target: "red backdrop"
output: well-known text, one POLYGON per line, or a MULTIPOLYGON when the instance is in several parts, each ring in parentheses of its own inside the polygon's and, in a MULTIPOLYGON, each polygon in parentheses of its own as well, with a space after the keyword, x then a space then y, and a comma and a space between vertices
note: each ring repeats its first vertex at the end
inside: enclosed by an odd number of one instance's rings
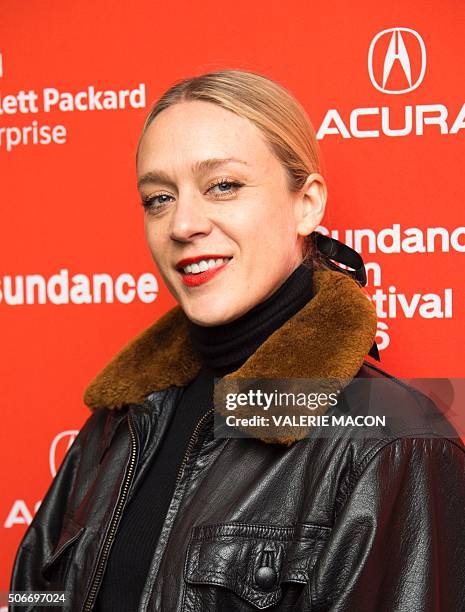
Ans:
POLYGON ((100 368, 130 339, 174 304, 151 260, 143 235, 143 213, 136 196, 134 152, 142 125, 151 103, 177 79, 217 69, 238 68, 261 72, 287 86, 305 106, 318 132, 329 190, 328 210, 321 229, 359 248, 369 269, 369 291, 378 303, 381 368, 403 377, 462 377, 465 373, 462 352, 465 301, 462 268, 465 249, 463 160, 465 127, 464 101, 465 10, 461 2, 434 3, 305 1, 254 3, 238 0, 232 4, 219 1, 158 3, 141 0, 130 8, 107 0, 58 3, 35 0, 3 6, 0 21, 0 291, 2 412, 1 589, 7 591, 14 552, 72 438, 90 413, 82 401, 83 390, 100 368), (100 297, 93 283, 104 282, 100 297))

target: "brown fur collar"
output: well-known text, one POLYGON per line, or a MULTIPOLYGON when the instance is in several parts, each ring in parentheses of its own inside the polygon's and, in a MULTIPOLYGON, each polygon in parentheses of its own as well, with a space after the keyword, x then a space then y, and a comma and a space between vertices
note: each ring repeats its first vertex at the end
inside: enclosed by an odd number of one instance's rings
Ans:
MULTIPOLYGON (((247 378, 310 378, 351 380, 359 370, 375 339, 377 320, 375 308, 356 282, 344 274, 329 270, 317 270, 313 272, 314 296, 306 305, 271 335, 240 368, 224 377, 228 380, 247 378)), ((172 385, 184 386, 194 379, 200 368, 200 363, 190 344, 188 330, 189 320, 178 304, 162 316, 125 346, 91 382, 84 394, 84 403, 93 410, 104 408, 117 409, 128 403, 141 403, 148 394, 172 385)), ((293 427, 265 434, 249 431, 264 441, 289 444, 305 436, 309 429, 293 427)))

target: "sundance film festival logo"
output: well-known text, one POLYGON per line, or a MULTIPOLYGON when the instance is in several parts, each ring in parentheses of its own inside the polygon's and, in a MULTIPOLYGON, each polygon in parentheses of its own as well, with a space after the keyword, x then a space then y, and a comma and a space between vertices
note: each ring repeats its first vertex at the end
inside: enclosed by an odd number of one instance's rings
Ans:
POLYGON ((426 71, 426 49, 423 39, 414 29, 399 27, 384 30, 378 33, 373 39, 370 45, 368 55, 368 70, 371 82, 375 88, 384 93, 391 94, 403 94, 415 90, 422 82, 426 71), (397 75, 397 82, 401 77, 401 72, 408 87, 401 88, 389 84, 397 75), (387 49, 383 49, 383 42, 388 41, 387 49))
MULTIPOLYGON (((30 525, 34 516, 41 504, 42 500, 37 500, 32 504, 25 498, 17 498, 13 500, 2 526, 8 529, 18 526, 30 525)), ((51 443, 49 451, 49 463, 51 478, 55 477, 63 461, 66 454, 69 450, 77 437, 79 430, 66 430, 56 434, 51 443)))
MULTIPOLYGON (((465 104, 461 100, 451 110, 446 104, 434 103, 407 104, 403 107, 377 106, 369 105, 347 111, 334 108, 328 110, 317 131, 317 138, 321 139, 330 135, 336 135, 345 139, 356 138, 402 137, 410 135, 423 136, 426 132, 445 134, 456 134, 465 127, 465 104)), ((368 75, 375 89, 385 94, 408 94, 419 87, 425 76, 427 59, 426 46, 421 35, 411 28, 398 26, 382 30, 373 37, 368 48, 368 75)))

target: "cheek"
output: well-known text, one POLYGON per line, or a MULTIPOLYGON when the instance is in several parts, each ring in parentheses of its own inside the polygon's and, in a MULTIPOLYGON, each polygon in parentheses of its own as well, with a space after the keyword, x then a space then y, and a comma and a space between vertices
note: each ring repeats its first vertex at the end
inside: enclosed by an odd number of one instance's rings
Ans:
POLYGON ((229 211, 227 216, 222 216, 220 223, 223 230, 233 238, 238 243, 248 246, 252 244, 256 246, 258 238, 267 232, 268 225, 273 221, 277 220, 270 219, 268 207, 266 201, 256 200, 252 200, 243 202, 236 209, 229 211))
POLYGON ((262 194, 259 204, 254 212, 255 223, 258 228, 266 227, 269 232, 277 234, 283 230, 286 231, 292 221, 292 213, 290 204, 288 199, 288 194, 284 193, 277 189, 274 191, 272 190, 262 194))
POLYGON ((157 221, 154 221, 151 217, 147 215, 144 221, 144 231, 146 239, 149 244, 157 244, 159 243, 164 231, 162 224, 157 221))
POLYGON ((144 232, 147 245, 150 251, 155 260, 158 261, 160 252, 163 250, 159 248, 159 232, 157 228, 151 223, 146 221, 144 224, 144 232))
POLYGON ((271 215, 265 214, 263 208, 251 214, 239 216, 228 223, 225 231, 238 246, 242 257, 253 262, 253 268, 258 263, 268 265, 270 261, 275 261, 279 253, 289 252, 289 220, 280 212, 273 211, 271 215))
POLYGON ((149 243, 150 237, 150 232, 149 227, 146 220, 144 218, 144 235, 147 243, 149 243))

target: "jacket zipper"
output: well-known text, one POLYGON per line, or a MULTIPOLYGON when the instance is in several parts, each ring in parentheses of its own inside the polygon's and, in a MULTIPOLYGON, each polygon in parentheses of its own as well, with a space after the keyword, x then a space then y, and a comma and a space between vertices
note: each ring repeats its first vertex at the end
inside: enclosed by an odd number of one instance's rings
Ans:
POLYGON ((179 469, 175 484, 175 490, 181 478, 186 464, 193 447, 197 438, 199 430, 203 424, 204 420, 215 410, 211 409, 207 412, 199 419, 189 440, 188 445, 179 469))
POLYGON ((84 606, 82 612, 90 612, 95 601, 96 595, 102 580, 105 563, 109 554, 110 548, 116 532, 121 513, 122 513, 134 473, 137 453, 137 441, 133 426, 131 414, 128 412, 128 424, 131 440, 131 446, 130 457, 128 461, 126 476, 122 486, 122 491, 116 504, 109 531, 102 547, 96 571, 93 578, 84 606))
MULTIPOLYGON (((197 439, 199 431, 207 417, 215 410, 212 408, 203 415, 198 421, 190 438, 180 466, 175 483, 173 498, 175 497, 178 486, 184 472, 185 467, 197 439)), ((164 547, 159 557, 157 565, 153 574, 154 574, 148 595, 146 601, 148 605, 152 595, 153 589, 161 561, 169 541, 170 533, 164 545, 164 547)), ((182 497, 179 501, 177 510, 171 520, 171 524, 169 526, 170 531, 174 522, 182 500, 182 497)), ((165 525, 160 534, 160 540, 164 530, 165 530, 169 527, 165 525)), ((146 605, 141 608, 141 610, 147 610, 146 605)), ((151 574, 151 567, 149 571, 151 574)))

